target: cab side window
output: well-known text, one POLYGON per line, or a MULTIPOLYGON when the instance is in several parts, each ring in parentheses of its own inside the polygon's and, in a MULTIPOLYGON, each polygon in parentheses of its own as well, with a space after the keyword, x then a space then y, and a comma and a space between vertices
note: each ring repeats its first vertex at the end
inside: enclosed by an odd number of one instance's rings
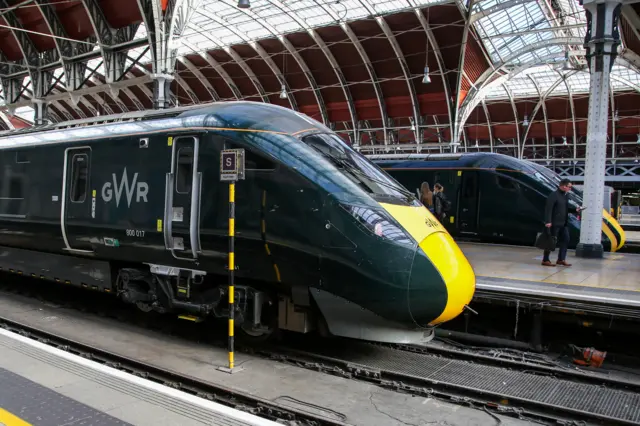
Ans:
POLYGON ((248 149, 240 146, 232 141, 225 140, 224 149, 235 149, 244 148, 245 160, 245 171, 274 171, 276 168, 276 164, 270 160, 260 155, 254 153, 248 149))
POLYGON ((514 180, 504 176, 498 175, 496 175, 497 186, 502 189, 507 191, 516 192, 519 190, 519 186, 517 182, 514 181, 514 180))

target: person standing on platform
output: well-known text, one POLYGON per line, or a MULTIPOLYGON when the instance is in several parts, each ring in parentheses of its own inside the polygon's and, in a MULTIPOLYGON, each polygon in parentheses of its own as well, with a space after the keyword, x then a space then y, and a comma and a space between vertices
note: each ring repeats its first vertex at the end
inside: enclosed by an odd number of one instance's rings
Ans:
POLYGON ((420 188, 420 195, 421 201, 430 212, 434 214, 433 199, 434 193, 432 192, 428 183, 423 181, 420 188))
POLYGON ((434 191, 433 200, 435 216, 442 224, 446 216, 446 214, 450 209, 450 202, 446 198, 444 194, 444 187, 439 183, 434 184, 434 191))
POLYGON ((557 265, 566 266, 572 266, 565 261, 570 237, 568 226, 568 215, 570 212, 574 214, 580 212, 580 208, 575 209, 569 206, 567 193, 572 189, 572 182, 568 179, 562 179, 559 184, 558 189, 548 196, 546 202, 544 216, 545 227, 549 229, 551 235, 556 237, 558 242, 558 256, 557 263, 553 264, 550 260, 550 251, 544 251, 542 265, 553 267, 557 265))

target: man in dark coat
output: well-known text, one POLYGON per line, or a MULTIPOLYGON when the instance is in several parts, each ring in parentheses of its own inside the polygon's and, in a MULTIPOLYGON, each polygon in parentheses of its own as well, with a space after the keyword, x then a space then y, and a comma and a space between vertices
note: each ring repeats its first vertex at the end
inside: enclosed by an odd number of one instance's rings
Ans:
POLYGON ((580 212, 580 208, 574 208, 569 206, 567 194, 572 189, 572 182, 568 179, 562 179, 559 184, 558 189, 552 193, 547 197, 544 215, 545 226, 550 229, 551 235, 557 237, 559 253, 556 265, 550 262, 550 251, 544 251, 542 265, 553 267, 557 265, 568 266, 572 266, 566 260, 566 255, 570 237, 568 226, 568 214, 580 212))

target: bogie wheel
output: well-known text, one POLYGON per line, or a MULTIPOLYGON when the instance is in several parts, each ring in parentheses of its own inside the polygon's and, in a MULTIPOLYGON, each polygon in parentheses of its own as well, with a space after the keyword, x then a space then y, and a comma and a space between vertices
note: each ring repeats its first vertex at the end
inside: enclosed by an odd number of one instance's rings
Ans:
POLYGON ((260 343, 269 341, 279 339, 281 335, 278 325, 278 306, 277 299, 272 295, 265 295, 262 305, 262 309, 259 326, 254 326, 253 321, 250 316, 238 327, 239 331, 238 336, 239 340, 246 343, 260 343))

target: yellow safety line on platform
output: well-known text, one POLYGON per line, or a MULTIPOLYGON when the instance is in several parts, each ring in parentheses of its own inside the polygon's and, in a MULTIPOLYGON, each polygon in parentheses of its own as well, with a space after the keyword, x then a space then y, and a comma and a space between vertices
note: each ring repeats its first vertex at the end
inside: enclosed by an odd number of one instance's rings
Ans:
POLYGON ((31 424, 26 422, 20 418, 5 410, 0 407, 0 423, 6 426, 31 426, 31 424))
MULTIPOLYGON (((478 274, 477 279, 479 280, 483 278, 503 279, 509 281, 518 281, 532 283, 551 284, 555 284, 573 286, 581 287, 586 288, 592 288, 604 290, 618 290, 625 291, 636 292, 640 293, 640 289, 633 289, 613 287, 602 287, 591 285, 579 283, 574 283, 558 281, 546 281, 542 280, 528 279, 509 277, 489 275, 483 276, 478 274)), ((558 273, 572 269, 569 267, 553 273, 550 277, 558 273)), ((590 277, 586 277, 583 281, 586 281, 590 277)))

